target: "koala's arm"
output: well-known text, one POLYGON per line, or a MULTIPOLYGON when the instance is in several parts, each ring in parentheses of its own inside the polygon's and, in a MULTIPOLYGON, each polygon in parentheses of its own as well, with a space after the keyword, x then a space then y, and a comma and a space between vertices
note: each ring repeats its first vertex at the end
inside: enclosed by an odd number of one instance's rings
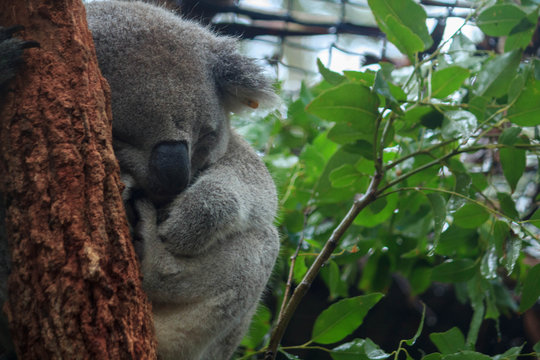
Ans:
POLYGON ((273 221, 276 207, 276 198, 274 185, 265 167, 255 154, 250 149, 249 156, 232 159, 227 159, 217 164, 206 171, 198 178, 196 182, 174 200, 168 210, 168 217, 159 225, 158 235, 171 253, 181 256, 192 256, 201 253, 217 239, 223 239, 235 232, 241 232, 250 228, 271 225, 273 221))
POLYGON ((27 41, 12 37, 14 33, 15 33, 23 28, 19 26, 17 27, 12 27, 8 28, 0 27, 0 91, 4 90, 10 80, 15 76, 17 68, 22 62, 22 57, 24 49, 40 46, 37 42, 31 41, 27 41))

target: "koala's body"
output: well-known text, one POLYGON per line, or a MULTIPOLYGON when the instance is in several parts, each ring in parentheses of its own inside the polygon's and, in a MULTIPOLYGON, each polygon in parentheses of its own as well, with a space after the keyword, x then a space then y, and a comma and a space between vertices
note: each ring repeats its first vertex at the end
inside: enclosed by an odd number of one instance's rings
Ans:
POLYGON ((235 40, 216 36, 208 30, 159 7, 139 2, 106 1, 87 4, 87 19, 93 35, 101 71, 111 86, 113 122, 113 143, 126 187, 124 198, 131 224, 143 275, 143 287, 152 303, 160 359, 229 359, 245 333, 271 272, 279 250, 278 234, 273 222, 277 205, 275 186, 266 168, 254 150, 230 128, 229 113, 257 103, 273 102, 275 96, 269 82, 253 62, 237 53, 235 40))

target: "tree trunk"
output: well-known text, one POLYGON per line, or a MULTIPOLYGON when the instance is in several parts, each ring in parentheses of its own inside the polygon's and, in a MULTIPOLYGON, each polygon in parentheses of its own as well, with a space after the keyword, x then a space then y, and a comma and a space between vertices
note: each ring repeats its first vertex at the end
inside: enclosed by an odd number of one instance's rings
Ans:
POLYGON ((85 10, 80 0, 30 0, 20 1, 0 0, 0 24, 7 27, 16 24, 25 26, 24 38, 38 41, 42 48, 28 50, 21 73, 12 83, 0 114, 0 190, 5 196, 7 208, 6 223, 12 254, 12 270, 8 285, 10 297, 4 308, 8 316, 19 359, 147 359, 156 357, 150 305, 141 288, 139 268, 131 242, 120 193, 119 168, 112 149, 110 98, 108 85, 99 72, 92 38, 87 26, 85 10))

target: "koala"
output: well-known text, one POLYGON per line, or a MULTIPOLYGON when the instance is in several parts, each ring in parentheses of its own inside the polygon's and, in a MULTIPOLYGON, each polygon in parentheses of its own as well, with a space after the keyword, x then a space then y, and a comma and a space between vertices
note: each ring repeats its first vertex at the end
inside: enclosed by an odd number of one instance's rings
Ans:
MULTIPOLYGON (((268 280, 279 251, 279 236, 273 223, 277 207, 277 196, 273 180, 257 153, 230 126, 229 113, 260 105, 271 105, 276 99, 269 80, 262 75, 261 68, 251 60, 239 54, 235 39, 216 36, 210 30, 158 6, 136 1, 101 1, 86 4, 87 20, 93 36, 100 68, 111 87, 113 122, 113 146, 126 187, 123 196, 143 277, 143 287, 152 304, 159 359, 229 359, 242 339, 268 280)), ((0 43, 0 59, 5 56, 0 43)), ((0 282, 7 280, 0 275, 0 282)))

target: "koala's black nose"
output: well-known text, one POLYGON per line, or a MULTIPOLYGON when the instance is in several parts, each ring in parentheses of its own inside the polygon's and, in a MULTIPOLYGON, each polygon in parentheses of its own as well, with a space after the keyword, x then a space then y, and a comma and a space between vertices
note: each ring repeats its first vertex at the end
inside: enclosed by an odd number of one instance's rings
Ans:
POLYGON ((149 166, 150 170, 150 176, 153 180, 154 185, 158 193, 162 195, 175 195, 183 191, 189 183, 190 175, 190 162, 187 143, 178 141, 167 141, 155 145, 151 153, 149 166))

